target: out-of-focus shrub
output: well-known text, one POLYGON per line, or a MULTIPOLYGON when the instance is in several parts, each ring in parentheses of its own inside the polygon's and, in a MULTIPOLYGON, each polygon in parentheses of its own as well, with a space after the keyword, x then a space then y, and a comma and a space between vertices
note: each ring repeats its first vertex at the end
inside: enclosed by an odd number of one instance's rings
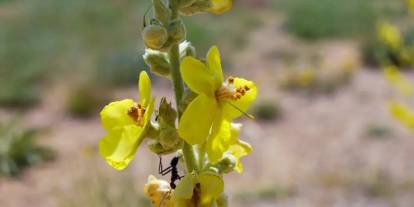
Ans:
POLYGON ((335 91, 340 87, 348 83, 352 77, 354 73, 354 67, 345 66, 338 68, 306 68, 302 69, 294 68, 287 69, 283 71, 279 74, 279 78, 278 83, 284 88, 290 90, 297 90, 304 91, 312 93, 331 93, 335 91))
POLYGON ((14 124, 2 124, 0 127, 0 175, 13 176, 18 175, 21 171, 27 167, 39 164, 53 159, 55 155, 53 151, 46 147, 38 145, 36 138, 38 134, 38 130, 26 129, 21 129, 17 128, 14 124))
POLYGON ((282 1, 287 12, 287 21, 286 25, 288 30, 299 37, 307 39, 316 39, 328 37, 343 37, 356 36, 368 34, 374 30, 373 25, 375 22, 375 13, 374 4, 369 1, 357 0, 349 0, 345 1, 341 0, 291 0, 289 1, 282 1))
POLYGON ((143 195, 143 190, 135 186, 134 178, 130 172, 124 172, 116 174, 117 176, 110 177, 100 172, 96 172, 96 168, 89 170, 84 176, 73 182, 71 193, 65 192, 57 196, 58 207, 78 207, 82 206, 93 207, 115 207, 113 206, 122 207, 150 207, 151 205, 147 199, 139 195, 143 195))
POLYGON ((136 84, 138 80, 138 76, 139 72, 147 67, 142 57, 137 53, 125 51, 126 52, 115 52, 103 57, 98 64, 98 66, 95 71, 95 79, 94 81, 107 87, 110 86, 128 86, 136 84))
POLYGON ((260 120, 268 121, 280 118, 282 111, 280 104, 278 102, 269 100, 265 100, 258 102, 258 104, 253 109, 255 117, 259 119, 260 120))
POLYGON ((373 33, 362 45, 362 50, 365 63, 376 66, 381 65, 393 65, 402 68, 412 66, 414 63, 413 59, 414 55, 414 28, 409 28, 403 32, 397 27, 387 22, 381 22, 377 28, 377 33, 373 33))
POLYGON ((389 137, 392 133, 392 132, 391 128, 386 125, 377 123, 372 123, 368 125, 366 131, 366 136, 370 138, 385 138, 389 137))
POLYGON ((69 113, 75 117, 86 118, 97 114, 97 112, 109 101, 104 97, 108 97, 104 90, 95 86, 91 84, 82 84, 78 86, 71 89, 67 98, 66 104, 66 108, 69 113))

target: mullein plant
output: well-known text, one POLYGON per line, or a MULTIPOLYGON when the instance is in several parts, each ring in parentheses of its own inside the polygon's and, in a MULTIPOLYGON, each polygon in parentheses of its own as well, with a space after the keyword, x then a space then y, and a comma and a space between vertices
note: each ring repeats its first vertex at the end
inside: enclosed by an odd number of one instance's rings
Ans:
POLYGON ((228 206, 227 196, 224 192, 224 184, 223 175, 235 171, 242 173, 243 167, 240 159, 252 152, 252 147, 246 142, 238 138, 242 125, 233 121, 237 118, 243 116, 253 118, 247 111, 257 95, 257 90, 254 82, 234 76, 224 76, 222 69, 220 53, 218 47, 214 46, 208 51, 205 59, 197 57, 195 48, 190 42, 186 41, 186 29, 180 17, 184 15, 189 16, 205 13, 221 14, 231 9, 233 0, 170 0, 166 3, 162 0, 152 0, 152 12, 147 11, 143 18, 142 29, 142 35, 146 48, 146 52, 143 56, 152 73, 171 80, 173 86, 175 98, 175 108, 165 96, 160 99, 158 107, 157 102, 151 91, 151 81, 145 70, 139 74, 138 90, 140 99, 136 101, 129 99, 113 102, 104 107, 100 114, 103 127, 108 134, 100 140, 99 146, 101 155, 111 167, 117 170, 124 170, 133 159, 137 150, 144 141, 152 152, 159 156, 174 154, 179 156, 179 165, 183 174, 176 183, 159 179, 151 174, 143 190, 154 207, 168 206, 183 207, 207 207, 214 206, 223 207, 228 206), (152 16, 148 17, 149 12, 152 16))
MULTIPOLYGON (((414 67, 414 47, 409 45, 405 44, 404 39, 401 32, 399 28, 387 22, 382 22, 378 28, 378 39, 389 48, 390 48, 400 54, 401 58, 402 59, 409 63, 410 67, 414 67)), ((412 97, 414 92, 414 88, 413 84, 405 76, 400 73, 399 68, 391 63, 392 61, 388 60, 384 58, 383 68, 384 74, 388 81, 404 96, 408 98, 412 97)), ((408 128, 414 131, 414 110, 405 104, 400 101, 393 100, 389 104, 389 109, 394 118, 408 128)), ((407 0, 407 4, 409 9, 414 13, 414 0, 407 0)))

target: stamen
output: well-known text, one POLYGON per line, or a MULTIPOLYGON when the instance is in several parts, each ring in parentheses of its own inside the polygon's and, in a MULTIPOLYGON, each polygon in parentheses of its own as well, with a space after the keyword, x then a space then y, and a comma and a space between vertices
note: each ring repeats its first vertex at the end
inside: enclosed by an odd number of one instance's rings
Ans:
POLYGON ((136 105, 138 106, 133 106, 128 110, 128 114, 139 126, 143 127, 144 123, 144 116, 146 111, 145 107, 140 104, 136 105))
POLYGON ((216 97, 218 101, 227 99, 232 100, 238 100, 240 99, 245 95, 247 94, 245 93, 251 89, 246 85, 235 88, 234 86, 235 78, 236 77, 230 76, 219 90, 216 91, 216 97))

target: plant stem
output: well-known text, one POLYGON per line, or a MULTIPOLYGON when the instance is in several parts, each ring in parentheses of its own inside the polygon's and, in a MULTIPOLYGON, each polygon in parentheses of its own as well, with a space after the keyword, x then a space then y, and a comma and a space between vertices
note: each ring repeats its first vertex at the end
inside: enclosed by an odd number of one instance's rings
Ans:
MULTIPOLYGON (((184 91, 184 86, 182 78, 180 72, 180 62, 179 49, 178 44, 174 44, 171 48, 169 52, 169 56, 171 67, 171 77, 174 89, 175 95, 176 105, 178 113, 178 117, 180 118, 181 116, 180 105, 184 91)), ((186 161, 187 172, 191 174, 192 171, 197 169, 197 165, 196 161, 193 147, 189 144, 185 142, 182 149, 184 157, 185 163, 186 161)))

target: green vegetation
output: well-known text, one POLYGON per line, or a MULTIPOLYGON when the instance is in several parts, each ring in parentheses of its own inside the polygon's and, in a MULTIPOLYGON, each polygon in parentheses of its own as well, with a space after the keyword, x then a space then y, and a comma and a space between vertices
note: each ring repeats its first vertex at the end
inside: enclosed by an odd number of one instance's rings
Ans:
POLYGON ((366 131, 366 136, 372 138, 389 138, 392 133, 392 129, 388 126, 381 124, 375 123, 371 123, 373 124, 369 124, 366 131))
MULTIPOLYGON (((7 17, 0 19, 0 86, 0 106, 27 107, 38 102, 45 88, 45 82, 49 85, 55 80, 59 81, 63 78, 67 80, 88 77, 99 85, 107 87, 135 85, 139 71, 146 68, 141 56, 142 52, 137 50, 141 44, 136 42, 142 18, 143 11, 151 4, 143 0, 127 1, 74 0, 70 1, 62 0, 24 0, 7 2, 7 10, 13 10, 7 17)), ((236 14, 224 19, 224 22, 216 27, 205 27, 203 22, 216 21, 217 17, 213 15, 202 15, 196 18, 190 19, 185 18, 188 29, 189 39, 197 45, 201 45, 199 53, 203 54, 210 44, 217 44, 219 40, 234 46, 240 46, 245 41, 246 35, 234 35, 246 33, 259 23, 253 18, 242 15, 243 8, 235 8, 236 14)))
POLYGON ((299 37, 306 39, 315 39, 341 37, 359 37, 368 35, 375 31, 375 23, 380 16, 400 16, 403 10, 403 1, 388 1, 378 0, 374 1, 366 0, 349 0, 345 1, 341 0, 279 0, 274 3, 276 8, 286 11, 287 15, 286 27, 290 32, 299 37))
POLYGON ((107 94, 101 89, 95 86, 91 86, 87 84, 82 84, 77 87, 72 88, 66 102, 66 107, 68 112, 75 117, 84 118, 90 117, 96 115, 101 108, 108 102, 107 94))
POLYGON ((8 124, 0 125, 0 175, 11 176, 15 176, 22 172, 24 168, 42 163, 46 161, 52 160, 54 157, 54 152, 46 147, 40 146, 37 144, 36 139, 38 132, 37 130, 19 130, 15 124, 13 123, 8 124))
POLYGON ((359 35, 370 31, 375 21, 375 16, 373 8, 369 5, 368 1, 356 0, 350 0, 346 1, 338 0, 294 0, 287 6, 289 7, 288 12, 287 27, 289 31, 298 36, 308 39, 315 39, 327 37, 342 37, 352 35, 359 35))
POLYGON ((74 182, 73 189, 71 194, 63 193, 58 196, 58 202, 60 207, 78 207, 82 206, 93 207, 115 207, 113 206, 122 207, 149 207, 151 206, 148 200, 143 195, 142 189, 137 189, 134 178, 130 172, 121 172, 116 175, 118 176, 111 177, 105 176, 94 168, 89 170, 89 172, 93 172, 92 175, 89 173, 74 182))
POLYGON ((266 100, 264 101, 260 101, 254 108, 254 115, 260 120, 268 121, 280 118, 282 112, 281 107, 279 103, 271 100, 266 100))
POLYGON ((290 197, 294 195, 295 193, 295 189, 283 186, 277 185, 274 185, 270 186, 264 187, 254 190, 248 190, 242 191, 235 195, 235 199, 240 202, 247 202, 252 203, 261 201, 262 202, 266 200, 274 201, 276 199, 281 199, 290 197))

